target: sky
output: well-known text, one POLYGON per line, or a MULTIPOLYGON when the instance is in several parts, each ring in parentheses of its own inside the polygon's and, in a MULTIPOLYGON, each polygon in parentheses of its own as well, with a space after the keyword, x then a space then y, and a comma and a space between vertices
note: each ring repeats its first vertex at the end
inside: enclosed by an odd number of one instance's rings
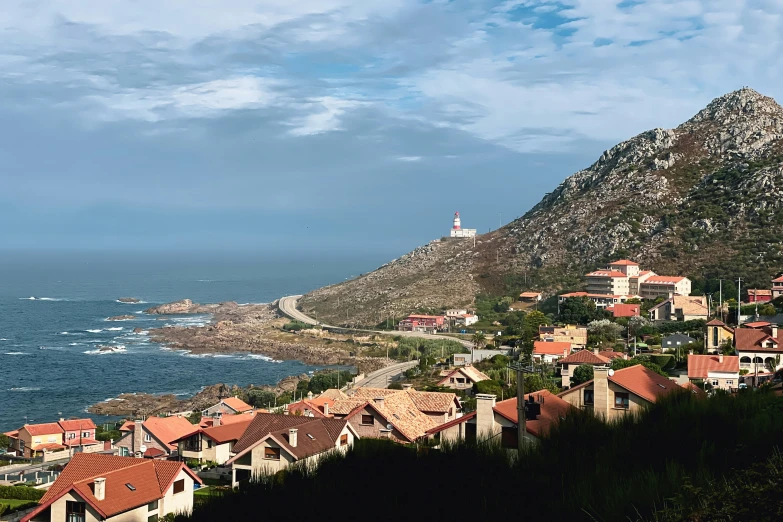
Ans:
POLYGON ((99 0, 4 0, 0 21, 0 249, 219 250, 386 252, 402 253, 448 233, 454 211, 461 211, 464 227, 488 231, 523 214, 569 175, 593 163, 605 149, 648 129, 674 127, 694 115, 712 99, 746 85, 783 100, 783 0, 564 0, 560 1, 404 0, 136 0, 128 3, 99 0))

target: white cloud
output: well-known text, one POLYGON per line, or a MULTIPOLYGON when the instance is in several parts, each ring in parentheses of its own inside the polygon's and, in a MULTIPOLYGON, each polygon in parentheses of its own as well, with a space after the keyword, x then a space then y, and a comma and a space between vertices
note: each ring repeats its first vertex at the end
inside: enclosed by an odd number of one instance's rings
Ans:
POLYGON ((395 158, 397 161, 408 162, 418 162, 424 159, 420 156, 400 156, 395 158))
POLYGON ((89 96, 89 100, 102 106, 105 110, 103 119, 134 119, 154 122, 170 118, 218 116, 223 111, 246 109, 257 109, 267 107, 280 98, 272 87, 278 83, 256 77, 238 77, 176 87, 162 87, 142 89, 126 89, 113 94, 89 96))
POLYGON ((302 136, 313 135, 331 131, 341 130, 341 116, 348 110, 364 105, 364 102, 359 101, 342 99, 331 96, 326 96, 313 100, 305 104, 301 108, 306 114, 292 118, 288 124, 295 127, 288 133, 295 136, 302 136))

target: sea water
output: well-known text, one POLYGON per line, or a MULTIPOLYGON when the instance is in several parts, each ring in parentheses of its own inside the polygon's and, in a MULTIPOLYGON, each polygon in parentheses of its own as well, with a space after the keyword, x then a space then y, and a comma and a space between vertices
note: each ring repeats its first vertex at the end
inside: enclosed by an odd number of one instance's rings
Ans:
POLYGON ((144 330, 167 325, 196 326, 208 323, 209 315, 169 316, 164 318, 140 313, 152 305, 187 298, 199 303, 234 301, 241 303, 263 303, 335 283, 371 270, 389 259, 382 254, 340 257, 318 254, 292 256, 244 253, 178 253, 0 252, 0 432, 18 428, 23 424, 56 421, 59 417, 84 416, 88 406, 125 393, 140 392, 191 396, 205 386, 220 383, 240 385, 274 383, 284 377, 312 371, 318 368, 295 361, 275 361, 263 356, 246 354, 194 355, 153 344, 144 333, 133 333, 136 328, 144 330), (107 321, 108 316, 134 315, 137 319, 126 321, 107 321), (116 301, 122 297, 140 298, 142 303, 126 304, 116 301), (113 351, 99 351, 99 346, 113 346, 113 351))

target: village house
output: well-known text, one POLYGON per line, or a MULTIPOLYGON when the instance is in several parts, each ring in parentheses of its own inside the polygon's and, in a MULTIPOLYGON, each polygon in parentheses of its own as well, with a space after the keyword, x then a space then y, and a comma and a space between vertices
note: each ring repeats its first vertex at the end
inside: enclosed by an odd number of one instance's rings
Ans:
POLYGON ((436 385, 458 390, 462 390, 471 389, 474 383, 490 379, 487 375, 469 364, 452 370, 446 370, 446 373, 436 385))
POLYGON ((474 314, 463 314, 454 317, 451 319, 452 323, 456 326, 470 326, 477 323, 479 321, 479 317, 474 314))
POLYGON ((531 304, 535 304, 542 300, 542 295, 540 292, 530 291, 521 292, 519 297, 519 301, 523 303, 531 304))
POLYGON ((720 351, 722 347, 732 344, 734 339, 734 329, 728 326, 718 319, 714 319, 706 323, 705 342, 705 349, 707 353, 716 353, 720 351))
POLYGON ((169 417, 151 417, 145 420, 128 421, 123 424, 119 431, 124 434, 116 444, 121 456, 130 456, 142 458, 168 458, 176 455, 177 447, 175 443, 180 438, 193 432, 195 427, 183 417, 171 416, 169 417))
POLYGON ((588 332, 586 327, 573 325, 559 326, 549 326, 543 325, 539 327, 539 340, 549 342, 568 342, 572 349, 581 349, 587 346, 588 332))
POLYGON ((413 331, 431 333, 444 329, 445 320, 445 316, 417 315, 410 315, 398 324, 398 330, 403 331, 413 331))
POLYGON ((688 278, 680 276, 660 276, 651 271, 641 271, 638 263, 628 260, 620 260, 609 264, 605 269, 600 269, 586 274, 587 286, 587 294, 592 294, 612 296, 619 296, 638 295, 648 299, 655 298, 661 296, 669 297, 675 295, 689 295, 691 291, 691 282, 688 278))
POLYGON ((702 381, 709 384, 712 388, 733 391, 738 389, 740 372, 739 356, 726 356, 722 354, 714 355, 698 355, 690 354, 687 359, 688 367, 688 377, 690 381, 702 381))
POLYGON ((643 408, 675 390, 683 390, 675 382, 652 371, 641 365, 637 365, 615 371, 605 367, 594 367, 594 380, 573 387, 557 395, 575 407, 583 409, 592 409, 596 414, 606 419, 611 419, 640 411, 643 408))
POLYGON ((537 362, 541 362, 550 364, 555 362, 559 359, 566 357, 571 351, 572 344, 569 342, 559 342, 535 341, 532 356, 533 360, 537 362))
POLYGON ((177 444, 178 450, 178 455, 181 460, 193 459, 202 463, 213 462, 221 465, 227 462, 233 455, 233 448, 235 444, 244 434, 254 417, 246 416, 244 421, 204 428, 197 428, 191 433, 174 440, 171 444, 177 444))
POLYGON ((253 410, 253 407, 236 397, 230 397, 219 400, 220 402, 202 411, 202 416, 207 417, 212 417, 218 415, 225 415, 245 413, 253 410))
POLYGON ((772 287, 771 291, 773 300, 783 295, 783 275, 772 280, 772 287))
POLYGON ((452 319, 459 316, 465 315, 469 313, 467 309, 449 309, 447 310, 446 310, 445 314, 448 319, 452 319))
POLYGON ((194 484, 202 484, 202 480, 181 462, 144 460, 108 455, 77 453, 41 499, 37 508, 22 518, 20 522, 92 522, 97 521, 120 522, 154 522, 169 514, 188 514, 192 513, 194 484))
POLYGON ((558 301, 561 305, 566 299, 573 298, 585 298, 594 302, 597 308, 605 309, 610 306, 624 303, 628 300, 634 298, 639 298, 639 296, 625 294, 621 295, 601 294, 592 293, 581 291, 562 294, 558 296, 558 301))
MULTIPOLYGON (((417 410, 430 418, 438 424, 448 422, 456 418, 461 407, 457 394, 445 392, 431 392, 417 391, 409 384, 403 384, 403 390, 393 390, 377 388, 358 388, 352 391, 351 399, 375 399, 379 397, 398 395, 407 395, 417 410)), ((393 408, 392 403, 387 403, 386 408, 393 408)))
POLYGON ((739 357, 739 370, 746 370, 750 373, 772 373, 783 367, 783 332, 775 325, 767 323, 761 323, 765 325, 758 328, 744 327, 734 329, 734 346, 739 357))
POLYGON ((748 297, 748 303, 765 303, 769 302, 773 299, 772 294, 772 290, 766 289, 747 289, 748 297))
POLYGON ((330 410, 333 406, 336 400, 346 399, 349 397, 340 390, 335 389, 331 389, 326 391, 317 397, 314 397, 312 392, 308 392, 307 398, 286 406, 286 413, 293 415, 300 415, 308 417, 328 417, 333 416, 330 410))
POLYGON ((662 350, 668 350, 670 349, 675 350, 679 347, 684 346, 696 342, 696 339, 681 333, 675 333, 662 338, 661 343, 662 350))
POLYGON ((478 349, 474 349, 469 353, 461 353, 453 354, 452 358, 453 360, 452 364, 455 366, 462 366, 468 364, 474 364, 487 359, 491 359, 497 355, 506 355, 509 350, 478 349))
POLYGON ((649 310, 650 318, 653 321, 686 321, 702 319, 705 320, 710 316, 706 296, 686 296, 676 295, 656 305, 649 310))
POLYGON ((606 309, 611 312, 614 318, 627 317, 636 317, 640 316, 641 305, 637 304, 625 304, 619 303, 607 307, 606 309))
POLYGON ((21 456, 30 457, 40 456, 44 453, 60 453, 64 459, 74 452, 98 452, 104 450, 104 443, 96 440, 96 427, 92 419, 65 419, 61 418, 57 423, 27 424, 20 429, 5 433, 9 438, 9 449, 21 456))
POLYGON ((571 384, 571 380, 574 370, 580 366, 585 365, 607 367, 611 366, 611 359, 602 355, 596 350, 582 350, 566 356, 558 361, 557 365, 561 367, 561 384, 563 388, 569 388, 571 384))
POLYGON ((359 436, 347 419, 306 417, 294 415, 266 414, 257 414, 243 435, 233 446, 234 456, 226 462, 232 466, 232 484, 235 488, 240 483, 265 474, 273 474, 297 462, 317 462, 320 457, 332 451, 346 451, 359 436))
MULTIPOLYGON (((500 402, 496 402, 496 396, 491 394, 477 394, 476 415, 467 422, 473 424, 475 428, 467 430, 470 435, 475 432, 475 436, 479 440, 500 436, 501 445, 505 448, 512 449, 518 449, 518 421, 517 398, 508 399, 500 402)), ((551 428, 566 417, 572 406, 546 389, 527 395, 525 399, 526 407, 525 437, 528 441, 535 442, 548 433, 551 428)))
POLYGON ((237 422, 246 422, 257 414, 260 413, 268 413, 268 410, 262 409, 254 409, 254 410, 240 414, 217 415, 214 417, 202 417, 198 426, 202 428, 206 428, 214 426, 225 425, 237 422))

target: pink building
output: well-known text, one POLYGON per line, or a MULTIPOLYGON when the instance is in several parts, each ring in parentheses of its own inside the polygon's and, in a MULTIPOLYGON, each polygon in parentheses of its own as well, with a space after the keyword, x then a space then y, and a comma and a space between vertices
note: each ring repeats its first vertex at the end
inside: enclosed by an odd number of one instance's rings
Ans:
POLYGON ((445 321, 445 316, 415 315, 410 315, 399 323, 398 328, 401 331, 419 331, 423 332, 432 331, 443 329, 445 321))

